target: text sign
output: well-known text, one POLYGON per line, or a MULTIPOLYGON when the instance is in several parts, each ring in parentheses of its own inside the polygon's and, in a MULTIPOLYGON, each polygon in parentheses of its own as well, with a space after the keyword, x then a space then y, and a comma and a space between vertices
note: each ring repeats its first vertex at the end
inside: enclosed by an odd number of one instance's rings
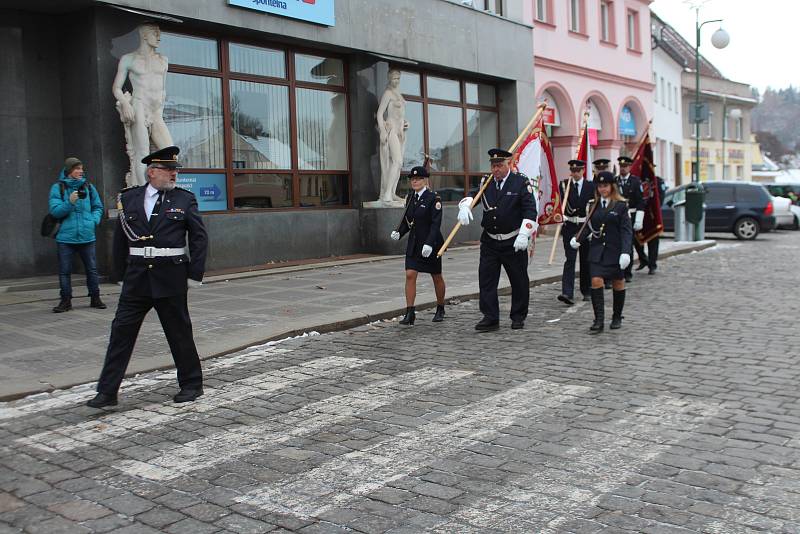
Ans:
POLYGON ((227 210, 227 190, 225 174, 179 173, 177 180, 178 186, 191 191, 195 196, 198 202, 199 211, 222 211, 227 210))
POLYGON ((266 13, 288 17, 329 26, 335 26, 335 0, 228 0, 229 5, 252 9, 266 13))

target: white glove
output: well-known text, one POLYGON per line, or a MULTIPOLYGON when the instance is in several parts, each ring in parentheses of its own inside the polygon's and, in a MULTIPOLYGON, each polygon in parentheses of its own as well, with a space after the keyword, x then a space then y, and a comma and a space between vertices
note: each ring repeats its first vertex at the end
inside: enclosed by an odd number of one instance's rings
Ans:
POLYGON ((401 237, 399 232, 397 231, 392 231, 390 235, 390 238, 395 241, 398 241, 400 238, 401 237))
POLYGON ((424 258, 428 258, 431 254, 433 250, 431 246, 426 244, 422 248, 422 249, 421 253, 424 258))
POLYGON ((463 226, 467 226, 473 218, 471 211, 471 206, 474 198, 469 196, 464 198, 458 203, 459 211, 457 218, 459 223, 463 226))
POLYGON ((529 237, 520 233, 516 238, 513 246, 515 251, 519 251, 526 250, 528 246, 529 237))
POLYGON ((574 236, 570 241, 569 243, 570 247, 576 250, 578 250, 581 245, 580 244, 576 239, 574 236))
POLYGON ((186 280, 189 288, 198 288, 203 285, 201 281, 197 281, 193 279, 190 278, 186 280))
POLYGON ((636 210, 633 228, 634 231, 639 231, 643 229, 644 211, 640 210, 636 210))
POLYGON ((631 261, 631 257, 629 254, 625 253, 620 255, 619 262, 620 269, 623 270, 627 268, 630 265, 631 261))
POLYGON ((523 219, 520 229, 519 228, 520 235, 523 235, 528 238, 532 236, 538 229, 538 222, 528 219, 523 219))

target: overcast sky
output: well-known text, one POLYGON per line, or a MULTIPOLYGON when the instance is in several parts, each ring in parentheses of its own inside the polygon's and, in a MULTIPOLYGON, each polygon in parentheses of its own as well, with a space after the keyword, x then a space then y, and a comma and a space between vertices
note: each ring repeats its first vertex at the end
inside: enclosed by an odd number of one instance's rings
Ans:
POLYGON ((766 87, 783 88, 791 85, 800 86, 800 66, 797 59, 800 36, 800 0, 715 0, 687 2, 683 0, 655 0, 650 6, 657 15, 672 26, 694 46, 695 42, 695 11, 690 7, 690 3, 702 3, 700 10, 700 21, 723 18, 722 27, 730 34, 730 44, 724 49, 715 49, 710 41, 711 36, 721 23, 706 24, 702 30, 700 51, 707 58, 728 78, 755 86, 762 92, 766 87))

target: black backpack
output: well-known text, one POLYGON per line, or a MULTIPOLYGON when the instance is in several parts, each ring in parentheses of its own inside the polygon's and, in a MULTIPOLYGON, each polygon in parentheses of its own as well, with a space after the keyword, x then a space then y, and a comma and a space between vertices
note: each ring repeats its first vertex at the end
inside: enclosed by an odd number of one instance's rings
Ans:
MULTIPOLYGON (((56 218, 48 212, 41 221, 40 234, 44 237, 48 237, 55 238, 60 228, 61 223, 63 219, 56 218)), ((65 185, 60 181, 58 182, 62 201, 64 200, 65 185)), ((79 188, 79 192, 82 188, 88 195, 89 191, 88 182, 86 182, 79 188)))

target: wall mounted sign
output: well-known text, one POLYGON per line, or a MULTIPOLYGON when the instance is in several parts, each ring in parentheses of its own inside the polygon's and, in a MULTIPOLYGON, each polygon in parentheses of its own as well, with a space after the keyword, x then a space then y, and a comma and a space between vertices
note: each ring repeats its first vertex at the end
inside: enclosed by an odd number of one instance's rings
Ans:
POLYGON ((620 115, 619 124, 619 131, 620 135, 624 135, 633 136, 637 133, 635 121, 634 116, 630 108, 627 105, 622 108, 620 115))
POLYGON ((252 9, 266 13, 288 17, 329 26, 335 26, 335 0, 228 0, 229 5, 252 9))
POLYGON ((198 203, 199 211, 222 211, 227 210, 227 195, 226 178, 225 174, 185 173, 178 173, 177 185, 194 193, 198 203))

